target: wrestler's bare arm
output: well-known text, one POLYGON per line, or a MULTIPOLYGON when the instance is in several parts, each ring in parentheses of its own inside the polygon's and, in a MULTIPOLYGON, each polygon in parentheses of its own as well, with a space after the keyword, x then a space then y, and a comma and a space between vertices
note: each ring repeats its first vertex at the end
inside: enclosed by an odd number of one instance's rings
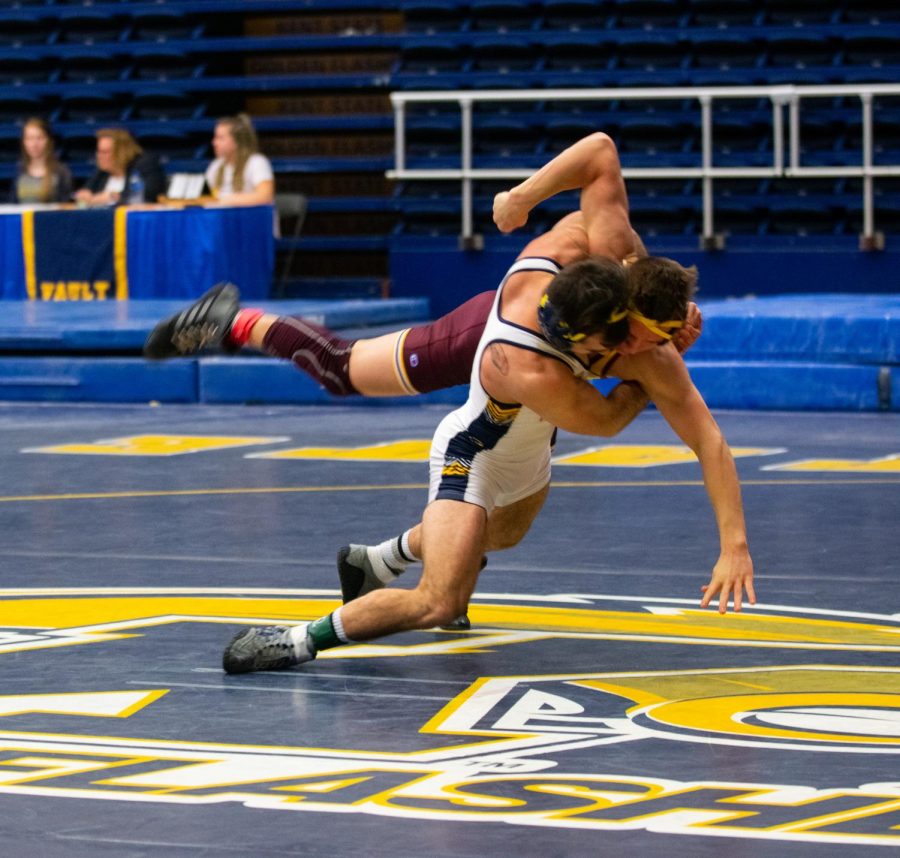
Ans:
POLYGON ((621 431, 643 410, 648 400, 639 385, 619 384, 608 396, 604 396, 591 384, 574 376, 566 365, 553 358, 511 345, 495 343, 487 348, 481 364, 481 379, 486 391, 493 397, 503 402, 519 402, 537 413, 548 422, 573 433, 610 437, 621 431))
MULTIPOLYGON (((585 255, 597 255, 619 260, 647 253, 629 223, 627 197, 617 150, 609 135, 599 132, 582 139, 561 153, 519 185, 496 196, 494 203, 494 220, 501 232, 509 232, 524 225, 531 210, 542 201, 566 190, 581 189, 579 211, 562 219, 551 231, 537 238, 527 246, 522 255, 551 255, 554 243, 559 241, 563 250, 569 249, 567 243, 581 230, 581 252, 585 255)), ((574 259, 557 259, 565 265, 574 259)))
POLYGON ((705 485, 716 519, 720 540, 720 554, 709 582, 703 588, 701 607, 707 607, 714 597, 718 597, 718 610, 725 613, 729 597, 733 597, 735 610, 741 610, 745 590, 751 604, 755 603, 752 562, 748 548, 739 481, 731 452, 719 428, 689 376, 686 366, 672 345, 668 344, 652 351, 620 359, 614 370, 615 376, 639 382, 675 432, 694 452, 700 461, 705 485))

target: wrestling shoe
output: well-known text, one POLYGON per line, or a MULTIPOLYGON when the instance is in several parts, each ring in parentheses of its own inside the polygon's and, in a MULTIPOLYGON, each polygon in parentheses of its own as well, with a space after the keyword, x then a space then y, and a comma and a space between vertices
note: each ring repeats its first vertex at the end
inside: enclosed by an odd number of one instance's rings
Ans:
POLYGON ((337 555, 337 563, 343 602, 345 604, 376 589, 380 589, 386 586, 376 575, 368 558, 367 545, 351 544, 340 548, 337 555))
MULTIPOLYGON (((343 602, 345 604, 374 590, 385 588, 385 583, 374 573, 365 545, 351 544, 340 549, 337 556, 337 562, 343 602)), ((471 625, 467 614, 463 614, 441 628, 447 630, 469 630, 471 625)), ((482 557, 481 570, 486 566, 487 558, 482 557)))
POLYGON ((239 292, 236 286, 230 283, 220 283, 210 289, 192 304, 180 312, 158 323, 151 332, 144 344, 143 353, 147 359, 160 360, 193 354, 201 350, 210 348, 227 349, 226 339, 239 308, 239 292))
POLYGON ((253 627, 239 631, 230 641, 223 654, 223 668, 226 673, 233 674, 260 671, 285 669, 314 659, 316 654, 306 642, 297 646, 292 639, 290 627, 279 626, 265 626, 253 627))

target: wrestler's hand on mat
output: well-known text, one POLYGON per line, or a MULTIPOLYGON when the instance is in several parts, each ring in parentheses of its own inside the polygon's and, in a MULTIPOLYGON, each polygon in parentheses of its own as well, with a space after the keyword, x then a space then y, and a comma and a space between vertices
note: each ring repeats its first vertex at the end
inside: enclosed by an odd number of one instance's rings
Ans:
POLYGON ((493 219, 499 230, 505 234, 526 225, 530 209, 514 199, 514 195, 507 191, 502 191, 495 196, 493 206, 493 219))
POLYGON ((702 587, 703 594, 700 607, 706 609, 715 596, 719 596, 718 607, 719 613, 726 613, 729 598, 733 596, 733 610, 737 612, 742 610, 744 590, 750 604, 756 604, 756 599, 753 584, 753 566, 749 553, 744 550, 723 550, 713 570, 710 582, 702 587))
POLYGON ((690 348, 700 335, 702 328, 703 321, 701 312, 695 303, 691 302, 688 304, 686 317, 683 327, 677 331, 672 340, 678 352, 682 354, 690 348))

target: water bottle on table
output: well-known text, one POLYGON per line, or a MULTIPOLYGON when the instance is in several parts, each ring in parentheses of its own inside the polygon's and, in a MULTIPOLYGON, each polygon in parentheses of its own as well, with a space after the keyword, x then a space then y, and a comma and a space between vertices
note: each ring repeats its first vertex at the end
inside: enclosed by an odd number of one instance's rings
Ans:
POLYGON ((135 170, 130 174, 128 182, 127 191, 126 203, 130 205, 135 205, 144 203, 144 183, 140 174, 135 170))

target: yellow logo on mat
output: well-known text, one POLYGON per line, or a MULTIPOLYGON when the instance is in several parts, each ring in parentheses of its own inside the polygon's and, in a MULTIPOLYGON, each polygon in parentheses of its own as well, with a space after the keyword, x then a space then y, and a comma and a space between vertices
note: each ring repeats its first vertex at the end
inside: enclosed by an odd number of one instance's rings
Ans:
POLYGON ((868 460, 846 459, 809 459, 764 467, 763 470, 772 470, 796 472, 825 472, 864 473, 877 473, 900 474, 900 454, 893 454, 885 457, 868 460))
MULTIPOLYGON (((573 465, 597 467, 630 468, 644 468, 697 462, 697 457, 689 447, 677 445, 638 445, 611 444, 591 447, 574 453, 557 456, 553 460, 554 465, 573 465)), ((734 458, 773 455, 785 452, 784 448, 731 447, 731 451, 734 458)))
POLYGON ((20 452, 29 453, 71 454, 117 456, 170 456, 264 444, 283 442, 287 438, 277 437, 203 436, 159 434, 146 434, 116 438, 88 443, 74 443, 24 449, 20 452))
MULTIPOLYGON (((287 672, 275 686, 256 678, 222 676, 218 665, 146 676, 104 689, 102 676, 67 668, 73 689, 51 689, 40 669, 29 673, 29 685, 0 695, 0 794, 206 806, 213 802, 237 802, 248 808, 302 812, 360 813, 460 823, 490 821, 559 828, 809 842, 817 844, 899 845, 900 784, 885 778, 859 784, 860 771, 892 771, 884 756, 900 754, 900 668, 820 663, 805 664, 476 676, 426 722, 402 723, 402 706, 392 711, 390 748, 279 746, 154 738, 154 712, 167 710, 167 736, 181 694, 197 712, 197 694, 215 698, 220 724, 232 705, 244 711, 253 694, 293 693, 294 717, 305 718, 309 686, 287 672), (829 766, 828 784, 729 780, 702 760, 726 760, 713 746, 756 747, 794 753, 866 754, 866 766, 829 766), (708 775, 691 780, 646 774, 655 757, 642 755, 640 774, 624 772, 632 756, 609 747, 648 740, 700 744, 687 752, 708 775), (130 725, 133 736, 109 735, 110 723, 130 725), (66 733, 35 732, 59 717, 66 733)), ((594 641, 629 640, 646 647, 700 645, 711 660, 729 661, 721 646, 751 647, 760 662, 768 649, 837 652, 900 652, 898 617, 760 607, 731 617, 703 612, 675 600, 586 595, 522 596, 479 594, 469 610, 476 630, 468 633, 431 631, 320 653, 322 659, 465 657, 461 665, 477 665, 471 654, 504 646, 533 647, 525 664, 553 664, 594 641)), ((169 588, 31 589, 0 590, 0 656, 65 646, 120 647, 131 637, 162 633, 176 637, 182 624, 295 623, 336 608, 339 599, 321 591, 169 588)), ((337 664, 318 672, 321 680, 336 672, 337 664)))

